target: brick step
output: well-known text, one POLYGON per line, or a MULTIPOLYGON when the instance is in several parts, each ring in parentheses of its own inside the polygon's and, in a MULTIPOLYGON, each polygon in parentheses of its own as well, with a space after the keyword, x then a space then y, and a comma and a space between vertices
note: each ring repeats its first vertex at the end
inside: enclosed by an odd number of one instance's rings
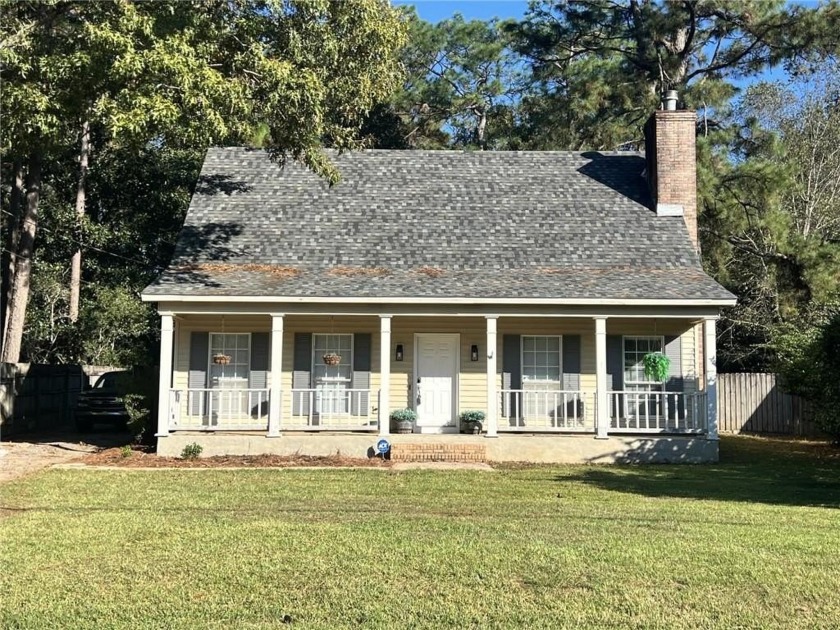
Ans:
POLYGON ((392 461, 405 462, 486 462, 486 449, 485 445, 473 444, 405 443, 391 444, 390 457, 392 461))

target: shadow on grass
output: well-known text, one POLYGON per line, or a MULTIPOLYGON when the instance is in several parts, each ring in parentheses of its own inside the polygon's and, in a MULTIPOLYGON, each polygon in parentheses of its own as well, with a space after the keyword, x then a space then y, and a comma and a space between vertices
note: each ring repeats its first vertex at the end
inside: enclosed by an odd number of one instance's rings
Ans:
POLYGON ((563 482, 580 481, 602 489, 651 497, 666 497, 788 505, 840 508, 840 450, 825 443, 727 436, 720 440, 720 463, 697 465, 644 465, 640 466, 624 465, 591 467, 560 478, 563 482))

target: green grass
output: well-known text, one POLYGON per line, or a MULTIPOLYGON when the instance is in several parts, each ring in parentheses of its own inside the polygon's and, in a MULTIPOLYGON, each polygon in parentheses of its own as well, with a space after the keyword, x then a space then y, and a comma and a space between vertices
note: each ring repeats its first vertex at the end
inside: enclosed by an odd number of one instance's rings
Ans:
POLYGON ((160 471, 156 472, 52 471, 2 486, 0 624, 4 628, 196 628, 344 627, 747 628, 840 628, 840 460, 827 451, 800 444, 730 437, 722 443, 723 463, 706 466, 572 467, 507 468, 493 473, 353 470, 160 471))

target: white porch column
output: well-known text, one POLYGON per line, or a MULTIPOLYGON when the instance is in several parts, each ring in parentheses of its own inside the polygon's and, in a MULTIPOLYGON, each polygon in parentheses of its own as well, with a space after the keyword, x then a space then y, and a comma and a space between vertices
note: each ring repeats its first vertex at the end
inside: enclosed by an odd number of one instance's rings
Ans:
POLYGON ((389 418, 390 384, 391 340, 391 315, 380 315, 380 387, 378 409, 379 436, 387 436, 390 432, 390 422, 389 418))
POLYGON ((161 313, 161 331, 159 369, 158 414, 158 425, 156 437, 165 437, 169 435, 169 424, 171 415, 170 402, 170 392, 172 380, 172 363, 174 328, 174 317, 172 313, 161 313))
POLYGON ((272 321, 270 357, 269 404, 268 437, 280 437, 282 408, 282 357, 284 326, 284 316, 280 314, 271 314, 272 321))
POLYGON ((609 404, 607 370, 606 318, 600 317, 595 319, 596 380, 596 415, 595 422, 597 439, 607 439, 610 419, 609 414, 609 404))
POLYGON ((486 413, 487 427, 486 437, 491 438, 498 437, 498 413, 499 405, 497 385, 497 316, 487 316, 486 343, 486 371, 487 409, 486 413))
POLYGON ((707 439, 712 440, 718 440, 717 405, 717 383, 716 360, 716 319, 705 319, 704 324, 704 348, 706 403, 707 431, 707 439))

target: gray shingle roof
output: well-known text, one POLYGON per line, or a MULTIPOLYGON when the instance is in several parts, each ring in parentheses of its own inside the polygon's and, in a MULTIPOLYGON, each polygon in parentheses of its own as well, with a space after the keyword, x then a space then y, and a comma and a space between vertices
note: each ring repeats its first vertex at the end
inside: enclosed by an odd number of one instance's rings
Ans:
POLYGON ((343 178, 334 188, 294 162, 281 169, 261 151, 242 148, 214 148, 208 152, 170 268, 145 290, 144 295, 231 295, 309 297, 384 297, 640 299, 731 299, 731 295, 702 272, 681 217, 658 217, 652 210, 642 172, 645 160, 637 153, 392 151, 364 151, 332 156, 343 178))

